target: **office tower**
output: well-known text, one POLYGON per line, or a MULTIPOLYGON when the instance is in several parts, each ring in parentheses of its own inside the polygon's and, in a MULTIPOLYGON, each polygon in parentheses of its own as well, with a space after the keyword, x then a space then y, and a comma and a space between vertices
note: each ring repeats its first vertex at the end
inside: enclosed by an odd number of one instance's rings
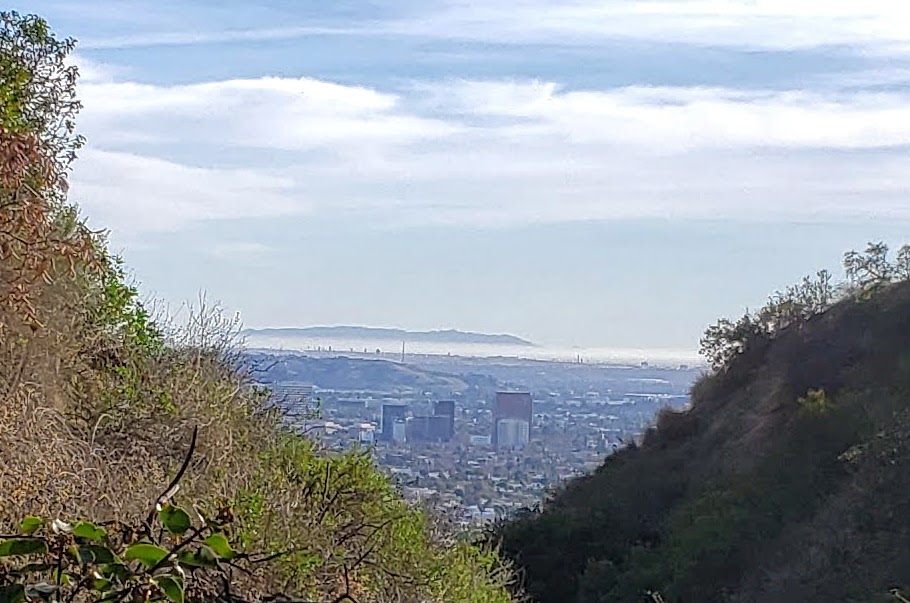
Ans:
POLYGON ((407 425, 407 440, 410 442, 446 442, 450 440, 451 417, 447 416, 433 416, 414 416, 409 419, 407 425))
POLYGON ((408 422, 404 419, 395 419, 392 426, 392 436, 391 440, 397 443, 403 443, 407 441, 407 433, 406 433, 408 422))
POLYGON ((393 441, 393 435, 394 425, 396 420, 404 420, 408 407, 403 404, 383 404, 382 407, 380 440, 385 441, 393 441))
POLYGON ((448 417, 446 433, 444 439, 446 441, 450 441, 454 436, 455 431, 454 427, 455 409, 455 402, 451 400, 446 400, 442 401, 437 401, 434 406, 434 415, 438 417, 448 417))
POLYGON ((497 425, 497 446, 500 448, 515 448, 527 445, 530 433, 530 424, 522 419, 507 418, 500 419, 497 425))
MULTIPOLYGON (((530 439, 531 428, 533 417, 533 404, 531 394, 526 392, 498 392, 495 397, 493 406, 491 439, 494 446, 498 446, 499 424, 502 420, 513 419, 527 424, 527 438, 530 439)), ((517 429, 513 426, 508 429, 517 429)))

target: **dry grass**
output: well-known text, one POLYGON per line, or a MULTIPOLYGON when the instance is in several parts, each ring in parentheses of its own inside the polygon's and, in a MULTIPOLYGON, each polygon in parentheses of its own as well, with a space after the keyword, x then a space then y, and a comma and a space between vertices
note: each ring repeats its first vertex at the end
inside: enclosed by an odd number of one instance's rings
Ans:
POLYGON ((0 533, 9 533, 24 516, 132 523, 146 517, 162 489, 183 463, 191 435, 198 428, 197 446, 175 502, 205 510, 229 510, 235 546, 259 561, 249 573, 236 575, 236 592, 253 602, 275 592, 314 600, 396 602, 452 601, 507 603, 510 573, 493 552, 447 540, 424 513, 405 504, 365 453, 330 455, 311 441, 288 432, 240 367, 236 320, 224 318, 217 308, 203 306, 180 325, 152 322, 97 235, 89 231, 66 201, 66 171, 82 141, 74 132, 76 73, 64 60, 74 43, 55 39, 41 19, 0 12, 0 66, 16 76, 0 78, 0 95, 19 100, 20 113, 2 112, 0 126, 0 533))
MULTIPOLYGON (((183 460, 193 428, 200 429, 197 449, 176 501, 212 509, 227 506, 236 514, 234 536, 247 553, 276 556, 275 560, 237 577, 237 589, 253 600, 276 591, 330 601, 346 594, 359 602, 473 600, 505 601, 509 574, 498 561, 490 565, 471 549, 444 547, 422 513, 405 505, 366 454, 329 455, 307 440, 286 432, 239 364, 235 321, 224 319, 216 307, 193 312, 184 325, 166 327, 165 344, 153 349, 138 345, 123 331, 97 320, 105 297, 88 269, 79 265, 29 283, 26 309, 18 303, 0 304, 0 324, 6 325, 0 351, 0 533, 9 532, 24 515, 129 522, 139 521, 183 460)), ((0 273, 0 287, 18 279, 16 271, 0 273)), ((55 254, 60 250, 54 246, 38 246, 33 253, 55 254)))

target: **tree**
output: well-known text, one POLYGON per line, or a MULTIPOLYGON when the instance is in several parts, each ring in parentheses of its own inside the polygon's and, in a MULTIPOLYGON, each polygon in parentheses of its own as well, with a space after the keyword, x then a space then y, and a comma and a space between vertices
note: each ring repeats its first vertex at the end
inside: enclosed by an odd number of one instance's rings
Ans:
POLYGON ((700 354, 706 358, 713 370, 718 371, 727 368, 733 359, 747 350, 751 343, 762 337, 766 337, 768 333, 763 323, 747 312, 736 322, 724 318, 708 328, 700 341, 700 354))
POLYGON ((58 40, 41 17, 5 12, 0 14, 0 278, 0 299, 6 302, 7 315, 0 314, 0 332, 11 326, 13 316, 31 330, 44 326, 47 317, 39 316, 37 299, 53 290, 57 296, 68 289, 58 281, 70 281, 73 301, 81 305, 86 298, 93 300, 87 317, 105 326, 109 337, 141 341, 148 350, 160 345, 161 336, 138 299, 138 291, 128 283, 119 259, 107 252, 104 240, 84 225, 75 206, 67 203, 67 171, 85 140, 75 132, 75 118, 81 107, 76 95, 77 69, 65 61, 76 43, 71 39, 58 40))
POLYGON ((793 325, 800 324, 812 317, 825 311, 835 302, 837 294, 831 274, 826 269, 816 273, 815 278, 807 276, 798 284, 773 294, 766 305, 753 315, 748 312, 736 322, 723 318, 707 329, 700 342, 700 354, 705 357, 713 370, 718 371, 728 368, 733 359, 744 352, 756 341, 773 337, 780 332, 793 325))
POLYGON ((35 329, 43 325, 43 319, 36 310, 36 298, 47 291, 47 286, 62 275, 101 271, 103 260, 96 238, 78 219, 76 210, 66 204, 66 172, 83 140, 74 133, 74 117, 80 106, 75 96, 76 69, 65 65, 65 59, 73 47, 73 40, 57 40, 51 33, 45 21, 35 16, 22 16, 14 12, 2 12, 0 16, 0 299, 7 313, 0 313, 0 332, 20 325, 35 329))
POLYGON ((836 298, 836 288, 833 282, 833 278, 830 272, 826 270, 817 271, 815 281, 808 276, 806 276, 796 290, 796 297, 809 311, 812 315, 822 312, 830 307, 836 298))
POLYGON ((894 275, 897 280, 904 281, 910 280, 910 245, 903 245, 898 251, 896 264, 894 268, 894 275))
POLYGON ((888 246, 882 242, 870 242, 864 252, 851 251, 845 254, 843 263, 847 278, 851 285, 861 291, 872 289, 891 281, 894 275, 894 267, 888 262, 888 246))
POLYGON ((784 329, 793 324, 798 324, 828 309, 836 298, 836 294, 831 275, 827 270, 817 272, 814 279, 809 276, 804 277, 800 283, 789 287, 783 292, 777 292, 770 298, 768 303, 758 312, 757 319, 765 331, 772 334, 784 329))
MULTIPOLYGON (((35 15, 23 16, 16 12, 1 12, 0 17, 0 130, 8 142, 17 141, 20 147, 27 146, 40 157, 39 161, 29 161, 25 167, 32 169, 32 176, 39 178, 40 189, 45 195, 52 194, 57 202, 62 202, 66 192, 66 172, 85 140, 75 132, 75 118, 81 108, 75 89, 78 72, 76 66, 66 65, 66 60, 76 43, 70 38, 59 40, 54 36, 45 20, 35 15), (42 173, 36 173, 39 166, 42 173)), ((4 168, 17 167, 15 162, 3 161, 4 168)), ((21 154, 19 159, 30 159, 21 154)))

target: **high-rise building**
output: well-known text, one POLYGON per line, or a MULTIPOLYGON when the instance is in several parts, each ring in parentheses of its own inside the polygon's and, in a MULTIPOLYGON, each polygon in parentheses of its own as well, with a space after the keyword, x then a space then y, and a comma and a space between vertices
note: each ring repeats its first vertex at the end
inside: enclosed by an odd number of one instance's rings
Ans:
POLYGON ((434 415, 438 417, 446 417, 448 420, 445 441, 451 440, 454 436, 455 431, 454 427, 455 411, 455 402, 451 400, 445 400, 443 401, 437 401, 434 406, 434 415))
POLYGON ((445 415, 441 416, 431 415, 433 416, 415 416, 410 418, 407 423, 407 440, 415 442, 445 442, 450 441, 451 417, 445 415))
POLYGON ((393 433, 394 425, 396 420, 404 420, 408 407, 403 404, 383 404, 382 407, 380 440, 385 441, 393 441, 393 433))
POLYGON ((507 418, 500 419, 497 425, 497 447, 502 448, 513 448, 522 447, 528 444, 530 432, 530 424, 522 419, 507 418))
POLYGON ((498 392, 495 397, 493 406, 491 439, 494 446, 498 446, 499 424, 503 419, 514 419, 527 424, 528 439, 530 439, 531 427, 533 419, 533 401, 530 393, 524 392, 498 392))
POLYGON ((391 440, 397 443, 402 443, 407 441, 407 435, 406 431, 407 427, 407 422, 403 419, 395 419, 392 425, 392 436, 391 440))

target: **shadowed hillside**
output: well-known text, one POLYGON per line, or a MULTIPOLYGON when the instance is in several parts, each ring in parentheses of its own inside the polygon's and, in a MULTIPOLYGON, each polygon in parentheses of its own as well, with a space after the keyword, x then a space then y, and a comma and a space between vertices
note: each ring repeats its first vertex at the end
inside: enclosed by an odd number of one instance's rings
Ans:
MULTIPOLYGON (((842 302, 829 302, 778 329, 750 328, 712 375, 702 378, 693 389, 693 407, 686 412, 663 413, 641 443, 615 453, 593 474, 571 482, 539 511, 499 527, 504 550, 522 569, 529 592, 539 603, 649 601, 698 603, 717 602, 895 601, 910 583, 910 383, 910 285, 895 274, 855 284, 842 302)), ((736 324, 758 325, 762 315, 736 324)), ((792 296, 772 304, 785 308, 792 296)))

